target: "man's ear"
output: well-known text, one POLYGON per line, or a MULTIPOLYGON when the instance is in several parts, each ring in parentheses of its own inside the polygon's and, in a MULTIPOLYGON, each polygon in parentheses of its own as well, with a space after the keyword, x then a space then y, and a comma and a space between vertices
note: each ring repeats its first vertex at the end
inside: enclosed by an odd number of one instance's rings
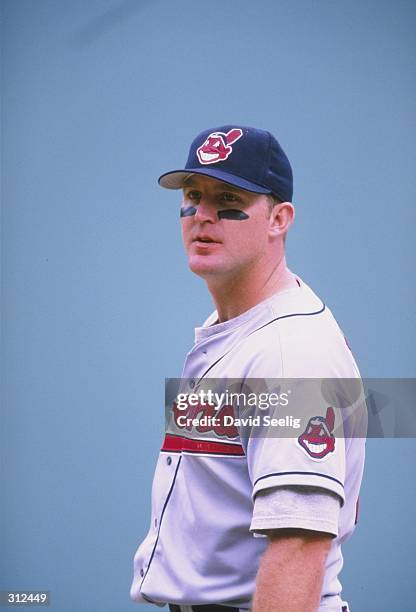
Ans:
POLYGON ((285 235, 293 222, 295 218, 295 209, 292 203, 288 202, 281 203, 278 203, 271 209, 269 231, 271 237, 276 237, 281 235, 285 235))

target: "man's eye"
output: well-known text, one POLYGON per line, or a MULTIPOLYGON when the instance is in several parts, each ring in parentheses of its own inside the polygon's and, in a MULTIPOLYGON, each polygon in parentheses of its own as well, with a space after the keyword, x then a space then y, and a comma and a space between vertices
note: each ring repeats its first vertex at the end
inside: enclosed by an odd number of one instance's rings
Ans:
POLYGON ((230 202, 234 202, 239 200, 239 198, 234 194, 229 192, 225 192, 221 194, 221 200, 223 201, 230 202))
POLYGON ((191 190, 185 194, 186 198, 193 201, 198 200, 199 200, 201 196, 200 192, 199 192, 195 190, 191 190))

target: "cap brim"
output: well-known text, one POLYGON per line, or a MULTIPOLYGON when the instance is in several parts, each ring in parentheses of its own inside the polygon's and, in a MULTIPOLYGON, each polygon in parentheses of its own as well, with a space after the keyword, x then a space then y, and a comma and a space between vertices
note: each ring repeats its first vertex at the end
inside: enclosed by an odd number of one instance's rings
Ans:
POLYGON ((247 191, 262 194, 270 194, 271 190, 242 178, 223 171, 216 168, 191 168, 184 170, 177 170, 171 171, 160 176, 158 181, 161 186, 168 189, 181 189, 184 185, 185 180, 194 174, 197 174, 210 177, 221 181, 247 191))

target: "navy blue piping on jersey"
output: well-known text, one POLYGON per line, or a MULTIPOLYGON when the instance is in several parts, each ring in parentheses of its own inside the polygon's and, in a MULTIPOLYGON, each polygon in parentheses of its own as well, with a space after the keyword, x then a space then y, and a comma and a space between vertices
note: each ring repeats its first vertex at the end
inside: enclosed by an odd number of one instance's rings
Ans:
MULTIPOLYGON (((312 316, 321 314, 326 308, 325 304, 322 301, 322 308, 317 311, 305 313, 293 313, 277 317, 260 326, 260 327, 255 329, 242 339, 242 341, 244 340, 254 333, 276 321, 288 318, 300 316, 312 316)), ((224 357, 239 345, 235 345, 228 351, 212 364, 209 367, 198 380, 197 385, 215 365, 217 365, 224 357)))
POLYGON ((247 337, 274 322, 278 320, 283 319, 299 316, 312 316, 320 314, 326 309, 326 307, 324 303, 322 303, 322 307, 320 310, 308 313, 293 313, 285 315, 280 316, 275 318, 249 333, 247 337))
POLYGON ((173 479, 170 489, 165 501, 161 514, 159 521, 159 527, 157 536, 151 555, 149 560, 147 569, 142 579, 140 586, 140 591, 146 578, 151 565, 158 542, 163 518, 169 500, 172 493, 182 456, 178 459, 178 462, 173 479))
POLYGON ((337 483, 344 489, 343 483, 337 479, 331 476, 325 474, 313 472, 305 471, 288 471, 284 472, 278 472, 265 475, 260 477, 254 482, 254 486, 260 481, 267 478, 275 476, 296 475, 308 475, 306 476, 314 475, 331 480, 337 483))

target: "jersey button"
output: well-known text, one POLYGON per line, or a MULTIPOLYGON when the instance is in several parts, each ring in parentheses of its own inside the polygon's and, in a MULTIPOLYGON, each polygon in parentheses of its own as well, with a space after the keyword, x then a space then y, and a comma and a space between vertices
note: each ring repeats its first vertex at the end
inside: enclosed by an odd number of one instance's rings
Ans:
POLYGON ((195 385, 195 381, 196 380, 192 379, 189 381, 189 385, 191 389, 193 389, 195 385))
POLYGON ((172 459, 169 455, 166 460, 168 465, 171 465, 172 461, 172 459))
POLYGON ((154 526, 156 529, 158 525, 158 521, 156 517, 154 520, 154 526))
POLYGON ((140 576, 143 577, 144 576, 144 572, 143 567, 140 571, 140 576))

